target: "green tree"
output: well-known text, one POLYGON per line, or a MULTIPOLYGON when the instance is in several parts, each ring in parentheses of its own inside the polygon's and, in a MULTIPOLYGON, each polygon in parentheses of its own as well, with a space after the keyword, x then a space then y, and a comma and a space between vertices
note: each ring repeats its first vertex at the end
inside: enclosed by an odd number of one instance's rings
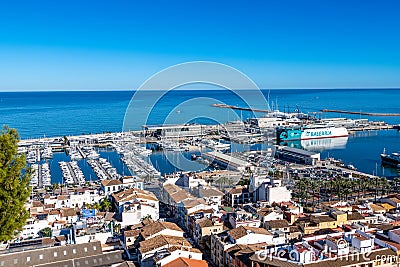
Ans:
POLYGON ((17 130, 4 126, 0 134, 0 241, 6 241, 13 238, 18 230, 21 230, 29 217, 29 213, 24 206, 29 197, 30 191, 29 185, 30 177, 30 170, 22 171, 26 166, 26 159, 24 154, 19 155, 17 152, 19 137, 17 130))
POLYGON ((40 230, 39 233, 42 237, 51 237, 52 231, 50 227, 46 227, 46 228, 40 230))
POLYGON ((396 179, 395 177, 393 181, 394 185, 394 189, 393 187, 394 193, 398 193, 399 191, 400 178, 399 177, 396 177, 396 179))
POLYGON ((390 184, 388 180, 384 177, 382 177, 379 182, 381 189, 381 193, 382 197, 387 194, 388 189, 390 188, 390 184))
POLYGON ((52 184, 52 189, 53 195, 55 195, 55 191, 59 189, 60 187, 61 186, 57 183, 53 183, 55 184, 52 184))
POLYGON ((110 211, 111 207, 112 207, 112 203, 106 198, 101 202, 101 206, 104 211, 110 211))
POLYGON ((100 211, 101 207, 100 203, 96 202, 97 203, 92 204, 92 208, 98 211, 100 211))

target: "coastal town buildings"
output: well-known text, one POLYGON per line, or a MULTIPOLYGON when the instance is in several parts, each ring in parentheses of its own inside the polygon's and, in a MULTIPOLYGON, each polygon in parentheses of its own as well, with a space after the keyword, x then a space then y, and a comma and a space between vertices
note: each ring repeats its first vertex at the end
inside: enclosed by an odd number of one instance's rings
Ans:
POLYGON ((111 195, 115 209, 116 209, 120 218, 120 222, 123 227, 140 223, 140 221, 146 218, 150 218, 156 220, 159 218, 159 201, 156 196, 152 193, 148 191, 142 190, 135 188, 129 188, 117 193, 114 193, 111 195))
MULTIPOLYGON (((328 184, 340 175, 349 179, 359 179, 360 173, 346 169, 328 169, 333 160, 322 161, 312 153, 301 152, 304 163, 294 165, 290 159, 274 158, 269 153, 253 152, 234 156, 247 164, 240 169, 187 172, 179 172, 163 177, 145 177, 120 175, 83 185, 36 189, 26 205, 31 215, 16 240, 11 241, 1 249, 14 252, 20 246, 27 251, 26 244, 49 248, 97 243, 101 246, 98 263, 103 254, 112 253, 120 255, 118 259, 114 255, 116 264, 128 262, 141 266, 186 266, 210 264, 218 266, 323 266, 336 264, 334 257, 344 260, 337 266, 396 266, 396 259, 365 259, 355 262, 346 258, 370 255, 394 257, 400 253, 400 217, 397 212, 400 198, 396 193, 381 194, 375 198, 357 199, 353 193, 346 199, 330 199, 323 196, 326 191, 309 188, 300 199, 294 182, 300 179, 304 181, 303 187, 318 177, 324 177, 328 184), (233 184, 220 182, 232 179, 238 182, 233 184), (312 161, 306 162, 307 156, 312 161)), ((109 137, 101 140, 102 145, 113 142, 113 138, 109 137)), ((80 257, 68 260, 79 265, 80 257)), ((296 150, 283 150, 297 157, 296 150)), ((123 151, 123 146, 119 144, 115 148, 123 151)), ((77 139, 74 144, 79 145, 81 141, 77 139)))

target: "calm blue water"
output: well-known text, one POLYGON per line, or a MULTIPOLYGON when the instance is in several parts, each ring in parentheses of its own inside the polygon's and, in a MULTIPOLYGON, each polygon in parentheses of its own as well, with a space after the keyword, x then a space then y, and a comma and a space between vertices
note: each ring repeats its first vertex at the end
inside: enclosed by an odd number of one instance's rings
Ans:
MULTIPOLYGON (((0 123, 18 129, 22 138, 70 135, 86 133, 93 133, 121 131, 123 127, 123 123, 126 109, 134 92, 124 91, 104 92, 0 92, 0 123)), ((262 116, 262 114, 253 114, 249 112, 231 112, 226 109, 211 107, 211 104, 220 102, 231 105, 246 106, 263 109, 267 108, 267 103, 252 91, 247 91, 245 102, 230 91, 224 90, 175 90, 167 93, 155 104, 148 100, 158 92, 149 91, 136 96, 132 104, 135 118, 146 117, 145 123, 149 124, 170 123, 184 123, 190 121, 202 123, 210 123, 214 121, 223 122, 236 119, 240 117, 244 119, 255 115, 262 116)), ((263 91, 265 98, 269 97, 271 106, 278 107, 281 111, 288 110, 293 111, 297 108, 303 112, 316 112, 322 109, 337 109, 368 112, 400 113, 400 90, 392 89, 383 89, 367 90, 357 89, 335 90, 296 90, 279 90, 263 91)), ((330 149, 323 152, 322 157, 329 155, 343 159, 347 164, 352 163, 361 170, 370 173, 377 170, 381 173, 379 154, 385 147, 388 152, 400 150, 399 135, 396 131, 383 131, 373 135, 358 137, 350 137, 345 147, 340 149, 330 149)), ((384 120, 393 124, 400 124, 400 117, 369 117, 374 120, 384 120)), ((340 114, 323 114, 322 117, 334 117, 365 118, 362 116, 355 116, 340 114)), ((135 125, 133 120, 129 126, 130 129, 140 129, 142 124, 135 125)), ((396 175, 395 171, 385 169, 385 175, 396 175)), ((110 154, 110 158, 116 159, 114 166, 119 164, 118 156, 110 154)), ((86 175, 90 175, 90 168, 86 171, 86 167, 82 166, 86 175)), ((55 158, 62 160, 64 156, 58 154, 55 158)), ((58 169, 52 165, 52 173, 58 169)))

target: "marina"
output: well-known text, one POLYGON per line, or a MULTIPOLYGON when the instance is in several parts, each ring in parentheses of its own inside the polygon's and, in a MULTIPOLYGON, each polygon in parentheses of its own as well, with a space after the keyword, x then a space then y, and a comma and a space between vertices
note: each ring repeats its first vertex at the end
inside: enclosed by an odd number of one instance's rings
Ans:
MULTIPOLYGON (((275 110, 269 112, 263 117, 250 118, 245 120, 237 120, 219 124, 198 124, 194 123, 159 125, 144 125, 141 130, 133 131, 75 135, 21 140, 18 151, 26 154, 28 163, 35 169, 32 186, 41 188, 50 186, 53 181, 60 181, 71 185, 76 184, 83 184, 87 181, 118 179, 126 175, 133 175, 141 179, 146 178, 159 178, 163 175, 193 167, 197 164, 197 169, 212 168, 242 168, 247 164, 241 163, 235 164, 235 160, 229 165, 230 160, 224 157, 231 157, 233 153, 238 153, 240 162, 240 154, 248 151, 267 150, 278 144, 298 149, 321 152, 323 157, 329 157, 329 153, 345 160, 350 164, 358 161, 354 159, 348 159, 346 154, 341 153, 352 143, 354 138, 374 138, 373 133, 383 132, 397 129, 398 124, 391 124, 384 121, 373 121, 363 118, 327 118, 321 119, 299 112, 282 112, 275 110), (59 171, 54 169, 54 163, 61 168, 62 179, 58 178, 59 171), (177 161, 168 167, 163 161, 177 161), (189 161, 193 161, 194 166, 190 167, 189 161)), ((394 170, 375 167, 374 173, 394 174, 394 170)), ((230 105, 218 105, 212 106, 230 108, 230 105)), ((245 111, 237 106, 233 106, 241 111, 245 111)), ((258 112, 267 110, 254 110, 258 112)))
POLYGON ((81 185, 85 184, 85 178, 82 171, 78 165, 76 161, 66 162, 62 161, 58 163, 62 171, 63 177, 64 182, 67 184, 81 185))

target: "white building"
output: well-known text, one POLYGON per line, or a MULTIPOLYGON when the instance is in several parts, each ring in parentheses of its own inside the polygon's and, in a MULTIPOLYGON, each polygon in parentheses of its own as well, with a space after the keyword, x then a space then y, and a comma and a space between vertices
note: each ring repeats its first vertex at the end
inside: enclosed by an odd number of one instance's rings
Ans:
POLYGON ((167 249, 175 247, 181 250, 185 249, 186 250, 195 250, 187 239, 183 237, 169 236, 163 235, 159 235, 154 237, 140 242, 138 248, 139 260, 141 264, 148 260, 156 254, 156 252, 160 251, 163 249, 167 249))
POLYGON ((143 179, 138 179, 137 177, 131 176, 125 176, 121 178, 122 184, 125 189, 131 188, 135 188, 139 189, 144 190, 144 183, 143 179))
POLYGON ((90 204, 98 202, 105 197, 100 195, 99 195, 97 191, 95 190, 86 190, 86 191, 78 193, 71 193, 68 195, 64 195, 52 196, 48 195, 44 196, 44 204, 46 205, 50 205, 54 204, 56 209, 63 208, 82 208, 84 204, 90 204))
POLYGON ((26 223, 23 227, 21 233, 20 231, 19 236, 25 239, 37 237, 39 231, 47 227, 49 227, 49 224, 47 220, 46 219, 40 220, 36 218, 32 218, 32 217, 28 219, 26 223))
POLYGON ((140 223, 142 219, 150 217, 154 220, 158 220, 159 216, 159 201, 155 195, 151 192, 134 188, 130 188, 125 190, 111 195, 113 199, 114 204, 118 211, 121 216, 121 226, 123 227, 140 223))
POLYGON ((101 180, 101 189, 104 193, 107 197, 108 196, 123 189, 123 185, 121 181, 116 179, 111 179, 113 180, 101 180))
POLYGON ((164 248, 159 250, 155 252, 153 257, 141 262, 141 266, 143 267, 164 266, 169 263, 179 258, 185 258, 193 260, 202 260, 203 255, 201 251, 195 248, 189 247, 182 247, 179 249, 172 249, 164 248))
POLYGON ((343 238, 340 236, 335 237, 331 236, 327 236, 326 240, 326 244, 329 250, 329 251, 334 253, 338 256, 348 255, 350 251, 349 245, 347 241, 343 238))
POLYGON ((294 249, 290 252, 290 256, 292 257, 294 261, 305 264, 314 262, 316 259, 315 260, 316 251, 312 248, 306 243, 300 243, 293 245, 294 249))
POLYGON ((283 214, 270 209, 260 209, 262 210, 258 210, 257 213, 261 221, 262 228, 263 227, 265 227, 265 222, 267 222, 273 220, 282 220, 283 218, 283 214))
POLYGON ((282 119, 283 118, 271 117, 263 117, 261 118, 253 118, 249 119, 249 121, 251 124, 260 128, 275 128, 275 127, 287 125, 287 122, 282 119))
POLYGON ((164 185, 169 184, 174 184, 183 188, 187 188, 191 189, 200 186, 205 186, 208 184, 207 183, 201 176, 197 176, 196 173, 181 173, 181 174, 174 177, 168 178, 166 182, 164 182, 164 185))
POLYGON ((356 249, 359 252, 363 253, 372 251, 374 248, 374 239, 364 234, 357 233, 352 235, 351 243, 352 247, 356 249))
POLYGON ((216 210, 218 209, 218 207, 222 206, 223 196, 224 198, 224 193, 214 188, 210 188, 200 187, 198 196, 206 201, 207 204, 211 206, 216 210))
POLYGON ((243 210, 239 210, 235 212, 231 214, 230 213, 229 219, 230 225, 231 223, 232 228, 236 228, 240 226, 256 227, 260 227, 261 225, 261 220, 258 215, 259 214, 247 212, 243 210))
POLYGON ((267 177, 263 178, 255 175, 250 178, 250 184, 249 188, 252 193, 253 191, 253 201, 255 202, 260 201, 264 201, 269 203, 273 203, 288 202, 291 200, 291 191, 287 189, 287 187, 281 185, 281 180, 274 180, 267 177))
MULTIPOLYGON (((214 263, 219 267, 223 267, 228 265, 227 260, 226 251, 233 246, 237 244, 245 244, 247 245, 263 243, 268 244, 280 244, 274 240, 274 237, 270 232, 263 228, 249 227, 240 226, 231 230, 222 232, 222 233, 216 235, 212 234, 211 237, 211 258, 214 263)), ((283 238, 282 242, 286 241, 283 238)))
POLYGON ((153 134, 159 137, 175 138, 184 137, 195 137, 199 136, 204 135, 204 132, 205 126, 196 124, 179 124, 175 125, 147 125, 142 127, 144 130, 146 135, 151 134, 153 134))

